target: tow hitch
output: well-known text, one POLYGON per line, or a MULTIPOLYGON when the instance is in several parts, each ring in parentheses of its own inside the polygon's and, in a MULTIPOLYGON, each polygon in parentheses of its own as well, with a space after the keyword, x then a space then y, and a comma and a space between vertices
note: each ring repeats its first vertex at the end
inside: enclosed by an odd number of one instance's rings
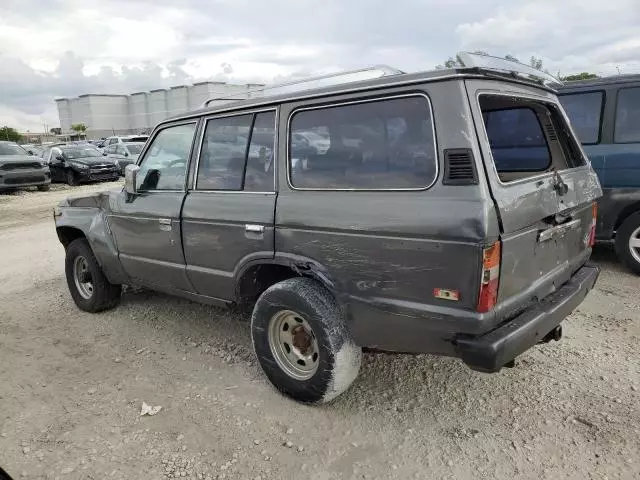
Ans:
POLYGON ((562 326, 557 326, 546 335, 545 335, 539 343, 548 343, 553 340, 558 341, 562 338, 562 326))

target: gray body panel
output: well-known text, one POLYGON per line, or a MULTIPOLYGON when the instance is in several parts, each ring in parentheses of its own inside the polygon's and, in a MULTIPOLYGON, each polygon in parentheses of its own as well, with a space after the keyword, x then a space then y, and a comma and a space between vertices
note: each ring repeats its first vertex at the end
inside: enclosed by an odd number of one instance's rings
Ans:
POLYGON ((55 221, 59 236, 64 229, 74 229, 80 231, 87 239, 97 259, 109 281, 115 284, 127 283, 129 277, 124 270, 118 256, 118 251, 107 221, 107 217, 109 210, 109 196, 117 196, 119 191, 114 192, 103 192, 88 196, 66 199, 56 210, 55 221))
POLYGON ((110 198, 110 208, 108 220, 116 242, 123 267, 130 277, 137 279, 143 283, 192 292, 193 288, 186 275, 184 256, 182 248, 180 213, 185 192, 163 192, 143 193, 128 200, 124 191, 118 195, 110 198))
POLYGON ((274 215, 276 195, 272 193, 200 192, 193 191, 188 194, 185 200, 182 216, 182 227, 187 274, 196 292, 230 301, 234 300, 236 274, 247 261, 262 259, 269 260, 274 258, 274 215), (261 232, 247 231, 248 227, 261 227, 252 230, 264 230, 261 232))

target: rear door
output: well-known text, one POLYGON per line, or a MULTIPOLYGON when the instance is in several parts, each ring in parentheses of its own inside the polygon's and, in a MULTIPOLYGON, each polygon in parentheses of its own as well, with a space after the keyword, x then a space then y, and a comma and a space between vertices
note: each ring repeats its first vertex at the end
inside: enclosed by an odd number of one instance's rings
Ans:
POLYGON ((252 111, 206 118, 199 146, 199 157, 193 173, 193 186, 186 197, 182 213, 182 228, 188 277, 198 293, 225 300, 234 299, 236 272, 248 261, 274 257, 274 214, 276 198, 274 180, 274 165, 276 109, 252 111))
POLYGON ((601 195, 599 183, 571 130, 555 94, 539 88, 487 80, 468 80, 466 84, 479 138, 487 176, 501 225, 502 257, 498 302, 504 302, 524 294, 531 298, 543 298, 568 280, 573 273, 586 261, 590 253, 589 242, 593 219, 592 202, 601 195))

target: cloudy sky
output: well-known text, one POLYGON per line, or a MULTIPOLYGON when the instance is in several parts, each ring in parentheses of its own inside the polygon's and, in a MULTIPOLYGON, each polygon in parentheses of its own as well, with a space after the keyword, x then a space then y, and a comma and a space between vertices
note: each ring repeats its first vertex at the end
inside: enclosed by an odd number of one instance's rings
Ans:
POLYGON ((276 0, 0 0, 0 124, 42 132, 44 122, 50 127, 59 125, 54 97, 93 93, 126 93, 209 79, 237 82, 271 82, 294 76, 385 63, 407 71, 429 70, 460 50, 484 50, 497 55, 512 54, 523 60, 538 55, 553 74, 588 70, 607 75, 618 71, 640 73, 640 0, 630 0, 276 0))

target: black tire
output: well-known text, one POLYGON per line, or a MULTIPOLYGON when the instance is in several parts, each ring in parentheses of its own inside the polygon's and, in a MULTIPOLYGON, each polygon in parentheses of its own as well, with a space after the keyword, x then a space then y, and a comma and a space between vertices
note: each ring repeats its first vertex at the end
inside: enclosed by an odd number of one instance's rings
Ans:
POLYGON ((71 295, 78 308, 84 311, 93 313, 109 309, 114 307, 119 303, 121 295, 121 286, 111 284, 104 275, 101 268, 96 259, 88 242, 85 238, 80 238, 71 242, 66 249, 65 270, 68 287, 71 295), (74 269, 75 262, 78 257, 83 257, 86 261, 87 271, 90 277, 89 280, 92 286, 92 291, 89 298, 85 298, 76 284, 74 269))
POLYGON ((68 169, 65 174, 66 182, 69 186, 77 186, 79 183, 77 176, 73 170, 69 169, 68 169))
POLYGON ((615 244, 616 252, 619 260, 635 273, 640 275, 640 260, 636 256, 640 258, 640 247, 636 248, 634 253, 630 244, 631 237, 640 238, 638 231, 640 228, 640 212, 636 212, 625 219, 621 226, 616 230, 615 244))
POLYGON ((50 185, 48 184, 46 185, 38 185, 37 187, 38 191, 45 192, 49 191, 50 189, 50 185))
POLYGON ((342 309, 329 291, 316 281, 308 278, 291 278, 278 283, 270 287, 259 298, 252 313, 251 328, 254 351, 263 370, 270 381, 279 391, 295 400, 305 403, 327 403, 345 391, 357 376, 361 364, 362 352, 361 348, 355 345, 349 334, 342 309), (311 328, 318 347, 317 369, 310 378, 302 380, 292 377, 279 364, 269 343, 269 330, 271 322, 283 311, 291 311, 303 318, 311 328))

